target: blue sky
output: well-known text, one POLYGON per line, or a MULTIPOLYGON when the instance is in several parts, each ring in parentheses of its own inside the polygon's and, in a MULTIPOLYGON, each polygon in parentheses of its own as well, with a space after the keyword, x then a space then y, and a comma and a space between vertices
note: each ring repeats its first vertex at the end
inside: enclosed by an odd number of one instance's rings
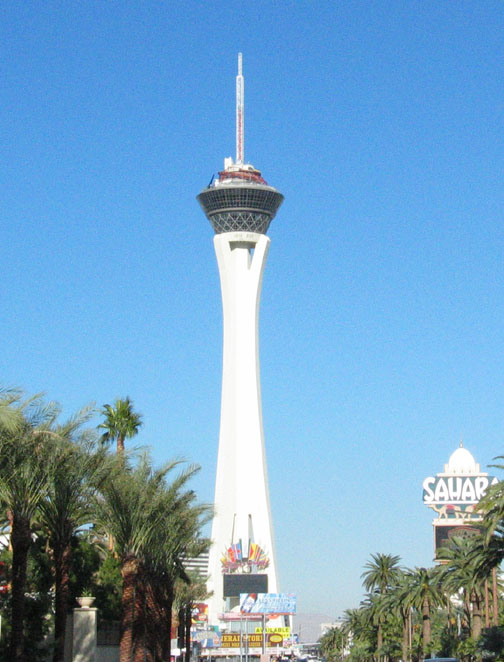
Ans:
POLYGON ((483 468, 504 450, 503 173, 504 159, 504 6, 502 2, 392 1, 166 2, 27 2, 3 2, 0 8, 0 262, 1 266, 0 381, 59 401, 68 415, 92 400, 99 405, 129 394, 146 421, 138 441, 151 446, 156 463, 180 455, 203 466, 194 486, 203 501, 212 501, 218 436, 221 369, 221 301, 211 228, 194 198, 234 150, 234 92, 237 52, 243 52, 246 108, 245 155, 286 197, 269 233, 272 242, 264 279, 261 312, 261 369, 265 433, 281 589, 297 593, 299 612, 322 611, 335 617, 360 601, 362 567, 373 552, 400 554, 405 566, 430 565, 432 558, 431 512, 422 505, 422 479, 441 470, 461 438, 483 468))

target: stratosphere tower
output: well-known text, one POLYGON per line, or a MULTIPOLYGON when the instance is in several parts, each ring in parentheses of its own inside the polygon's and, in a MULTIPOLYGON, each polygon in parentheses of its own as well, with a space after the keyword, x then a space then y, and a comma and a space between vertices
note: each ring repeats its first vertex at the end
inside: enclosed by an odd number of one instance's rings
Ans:
POLYGON ((196 198, 215 231, 214 242, 220 277, 223 312, 223 366, 220 428, 213 517, 208 571, 209 623, 216 624, 238 608, 240 593, 277 593, 278 586, 263 430, 260 382, 258 326, 261 286, 270 240, 265 234, 283 200, 283 195, 263 179, 260 171, 244 161, 244 79, 242 73, 242 53, 238 57, 238 74, 236 78, 236 161, 229 157, 224 160, 224 168, 196 198))

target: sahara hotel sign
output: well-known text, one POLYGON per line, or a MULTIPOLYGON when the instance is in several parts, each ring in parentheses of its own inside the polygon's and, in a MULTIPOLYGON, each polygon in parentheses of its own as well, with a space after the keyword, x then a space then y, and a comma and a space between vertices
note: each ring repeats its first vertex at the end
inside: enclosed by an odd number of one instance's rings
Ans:
POLYGON ((478 475, 454 476, 439 475, 435 477, 427 477, 423 482, 423 501, 426 505, 431 507, 447 505, 447 504, 464 506, 477 504, 485 494, 488 488, 499 481, 496 477, 485 474, 478 475))
POLYGON ((437 518, 433 520, 434 534, 434 547, 436 557, 439 561, 438 552, 454 537, 467 536, 477 533, 482 519, 482 514, 477 510, 478 504, 491 486, 499 482, 497 478, 481 471, 480 466, 469 452, 462 444, 451 454, 448 463, 444 465, 444 472, 426 478, 423 482, 423 503, 436 512, 437 518))

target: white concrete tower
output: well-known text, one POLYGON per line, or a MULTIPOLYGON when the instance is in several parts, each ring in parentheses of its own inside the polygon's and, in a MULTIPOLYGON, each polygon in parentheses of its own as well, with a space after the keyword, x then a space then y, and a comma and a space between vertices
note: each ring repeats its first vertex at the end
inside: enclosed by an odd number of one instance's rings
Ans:
POLYGON ((223 310, 223 366, 221 416, 212 534, 212 545, 209 556, 209 590, 214 594, 209 600, 209 623, 218 624, 219 615, 237 607, 240 593, 278 592, 277 577, 263 432, 259 364, 258 320, 262 278, 270 242, 265 233, 284 197, 265 182, 259 170, 244 162, 244 85, 242 73, 242 53, 238 57, 238 75, 236 81, 236 162, 230 157, 225 159, 224 168, 197 197, 215 232, 214 243, 220 275, 223 310))

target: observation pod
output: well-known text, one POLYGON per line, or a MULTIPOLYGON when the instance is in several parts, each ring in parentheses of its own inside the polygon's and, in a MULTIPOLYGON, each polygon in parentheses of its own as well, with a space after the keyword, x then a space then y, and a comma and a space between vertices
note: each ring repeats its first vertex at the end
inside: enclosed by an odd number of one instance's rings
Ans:
POLYGON ((231 166, 219 173, 219 178, 197 196, 199 202, 205 214, 209 220, 216 234, 242 231, 266 234, 270 224, 284 199, 283 195, 273 187, 268 185, 262 178, 260 172, 247 165, 241 166, 231 166))

